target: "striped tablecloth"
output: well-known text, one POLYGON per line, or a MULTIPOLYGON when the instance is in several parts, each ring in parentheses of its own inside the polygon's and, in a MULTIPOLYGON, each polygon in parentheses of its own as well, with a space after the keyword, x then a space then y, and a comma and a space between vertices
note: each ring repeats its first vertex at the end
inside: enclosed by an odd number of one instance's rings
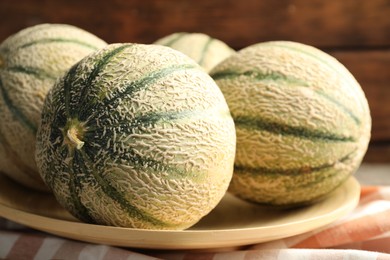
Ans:
POLYGON ((270 259, 383 259, 390 259, 390 186, 362 186, 359 204, 354 211, 347 216, 323 228, 292 237, 265 243, 253 245, 238 249, 233 249, 221 252, 208 251, 203 253, 186 251, 142 251, 131 249, 84 243, 53 236, 49 234, 37 231, 0 218, 0 259, 157 259, 270 259))

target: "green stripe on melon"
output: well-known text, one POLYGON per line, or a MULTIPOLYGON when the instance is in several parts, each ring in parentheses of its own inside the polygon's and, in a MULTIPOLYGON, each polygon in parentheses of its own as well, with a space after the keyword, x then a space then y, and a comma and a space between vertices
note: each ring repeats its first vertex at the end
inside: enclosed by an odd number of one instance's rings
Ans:
POLYGON ((354 137, 350 136, 344 136, 336 134, 329 132, 322 131, 317 129, 311 129, 303 127, 289 125, 278 122, 274 122, 270 120, 263 120, 260 118, 253 118, 249 116, 245 117, 241 116, 235 119, 235 124, 240 127, 255 131, 265 131, 279 135, 286 136, 293 136, 302 139, 309 139, 315 141, 315 140, 333 142, 351 142, 356 141, 354 137))
POLYGON ((279 41, 261 43, 245 48, 216 66, 210 73, 221 89, 227 101, 236 125, 237 139, 237 151, 235 161, 235 172, 229 190, 237 196, 260 203, 279 205, 295 205, 314 201, 324 196, 344 182, 359 166, 366 151, 370 137, 371 119, 368 104, 362 89, 349 71, 333 57, 313 47, 299 43, 279 41))
POLYGON ((217 64, 231 55, 236 52, 226 44, 219 40, 202 33, 194 33, 180 32, 178 33, 174 33, 157 40, 154 44, 162 45, 167 46, 174 49, 179 51, 185 54, 194 60, 202 67, 208 72, 217 64))
POLYGON ((4 173, 20 183, 36 189, 45 190, 47 189, 38 173, 34 157, 35 149, 35 137, 40 120, 41 110, 46 94, 58 77, 63 75, 72 65, 90 53, 104 47, 106 43, 92 34, 73 26, 60 24, 41 24, 23 30, 9 37, 0 44, 0 117, 2 121, 0 128, 0 133, 2 137, 0 141, 0 172, 4 173))
POLYGON ((223 95, 213 80, 192 60, 179 52, 163 46, 131 44, 112 44, 78 63, 56 84, 47 97, 42 114, 42 123, 37 136, 37 161, 42 177, 51 188, 59 202, 78 218, 86 222, 118 226, 152 229, 182 229, 190 227, 215 207, 225 193, 232 177, 236 142, 234 123, 223 95))
POLYGON ((3 69, 6 70, 10 72, 18 73, 27 74, 42 80, 46 79, 55 80, 56 78, 56 76, 52 75, 45 71, 39 68, 28 67, 24 66, 16 66, 12 67, 8 67, 3 69))

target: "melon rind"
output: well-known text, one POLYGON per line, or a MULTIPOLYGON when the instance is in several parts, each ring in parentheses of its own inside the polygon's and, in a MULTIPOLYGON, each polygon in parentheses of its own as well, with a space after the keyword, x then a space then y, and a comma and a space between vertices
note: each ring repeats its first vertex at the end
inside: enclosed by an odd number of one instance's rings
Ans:
POLYGON ((39 174, 35 161, 35 138, 41 115, 44 98, 58 77, 62 76, 70 67, 87 55, 105 46, 105 42, 92 34, 74 26, 63 24, 40 24, 22 30, 4 40, 0 45, 0 117, 2 121, 0 125, 0 171, 18 182, 34 189, 47 190, 39 174))
POLYGON ((221 89, 227 101, 236 125, 237 137, 237 150, 235 162, 235 171, 229 191, 244 199, 265 204, 291 206, 309 203, 318 200, 340 185, 357 170, 367 149, 370 138, 371 120, 368 102, 360 85, 349 71, 338 61, 328 54, 314 47, 300 43, 284 41, 274 41, 255 44, 239 51, 216 66, 210 73, 221 89))
POLYGON ((220 40, 209 36, 209 35, 202 33, 177 32, 166 36, 154 42, 154 44, 162 45, 170 47, 181 52, 185 54, 191 58, 195 61, 203 68, 208 72, 215 66, 222 61, 231 55, 235 53, 235 50, 228 46, 227 44, 220 40))
POLYGON ((226 102, 220 90, 211 77, 186 55, 165 46, 134 44, 111 44, 106 48, 87 57, 73 67, 54 87, 47 96, 42 115, 42 123, 38 132, 37 151, 37 162, 43 178, 61 204, 82 221, 107 225, 148 229, 185 229, 196 223, 217 205, 226 192, 233 173, 236 140, 234 123, 226 102))

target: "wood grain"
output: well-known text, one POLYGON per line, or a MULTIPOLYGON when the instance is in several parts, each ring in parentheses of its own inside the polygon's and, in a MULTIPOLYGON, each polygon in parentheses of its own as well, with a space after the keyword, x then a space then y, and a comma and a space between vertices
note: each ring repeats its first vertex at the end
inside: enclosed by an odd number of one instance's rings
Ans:
POLYGON ((109 42, 124 42, 128 41, 150 43, 163 36, 178 31, 200 31, 225 41, 234 48, 238 49, 257 42, 276 39, 283 40, 294 40, 321 47, 356 46, 373 47, 390 45, 390 2, 386 0, 373 0, 367 1, 345 0, 341 1, 335 0, 326 1, 322 0, 288 0, 270 1, 246 0, 242 1, 226 0, 213 0, 184 1, 168 0, 161 1, 155 0, 146 1, 142 0, 83 1, 75 0, 17 0, 0 0, 0 41, 8 35, 33 24, 48 22, 68 23, 76 25, 92 32, 109 42))
POLYGON ((366 162, 373 163, 390 163, 390 142, 371 142, 368 150, 364 158, 365 163, 366 162))
POLYGON ((237 50, 255 43, 271 40, 292 40, 315 46, 331 54, 341 61, 359 81, 368 99, 373 119, 372 138, 374 156, 365 156, 370 160, 383 160, 390 163, 390 4, 390 0, 372 0, 368 1, 350 0, 287 0, 271 1, 245 0, 241 1, 227 0, 201 0, 195 1, 159 0, 114 0, 108 1, 80 0, 0 0, 0 41, 23 28, 40 23, 66 23, 75 25, 93 33, 110 43, 123 42, 151 43, 160 38, 174 32, 184 31, 191 32, 202 32, 226 42, 230 46, 237 50), (376 152, 378 144, 384 152, 376 152))
POLYGON ((358 81, 362 87, 366 95, 370 107, 372 118, 372 140, 376 142, 390 140, 390 49, 386 50, 356 51, 358 50, 329 51, 329 53, 335 57, 348 68, 358 81))

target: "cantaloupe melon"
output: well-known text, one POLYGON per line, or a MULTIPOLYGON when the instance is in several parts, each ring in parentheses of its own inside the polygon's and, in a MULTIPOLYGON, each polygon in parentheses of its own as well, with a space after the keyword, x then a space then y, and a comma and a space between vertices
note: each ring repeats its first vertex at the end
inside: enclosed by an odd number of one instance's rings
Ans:
POLYGON ((153 44, 157 44, 167 46, 179 51, 185 54, 196 61, 200 65, 208 72, 216 65, 234 53, 236 52, 225 43, 220 40, 211 37, 203 33, 196 33, 180 32, 178 33, 173 33, 158 40, 153 44))
POLYGON ((185 55, 166 46, 118 43, 112 44, 77 63, 50 91, 45 102, 42 114, 42 122, 37 135, 37 161, 42 177, 51 189, 59 202, 75 216, 85 222, 116 226, 151 229, 182 229, 190 227, 213 209, 225 194, 232 176, 236 143, 234 122, 222 93, 211 77, 192 60, 185 55))
POLYGON ((92 34, 74 26, 62 24, 39 24, 22 30, 3 41, 0 46, 0 116, 1 120, 0 129, 0 171, 22 184, 39 189, 47 189, 38 173, 34 158, 35 144, 35 137, 40 119, 42 105, 47 92, 59 77, 75 63, 88 54, 105 46, 105 42, 92 34))
POLYGON ((371 123, 370 111, 364 92, 352 74, 337 60, 319 49, 300 43, 284 41, 274 41, 256 44, 245 48, 216 66, 210 73, 221 89, 227 101, 236 125, 237 135, 237 151, 235 163, 235 172, 229 190, 239 197, 260 203, 289 206, 309 203, 321 198, 342 184, 359 166, 366 151, 370 137, 371 123))

